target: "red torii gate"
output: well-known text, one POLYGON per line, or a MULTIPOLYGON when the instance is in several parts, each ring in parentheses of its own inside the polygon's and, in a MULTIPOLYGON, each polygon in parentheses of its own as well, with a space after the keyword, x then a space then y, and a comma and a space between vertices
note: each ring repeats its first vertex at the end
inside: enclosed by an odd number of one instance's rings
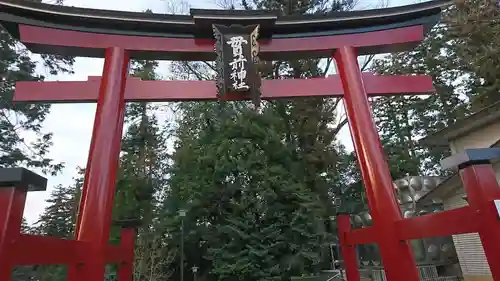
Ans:
MULTIPOLYGON (((0 20, 9 32, 34 52, 81 56, 105 57, 102 77, 91 77, 87 82, 17 82, 14 102, 98 102, 79 213, 75 241, 19 233, 27 186, 34 185, 44 190, 43 180, 25 170, 19 170, 16 178, 0 177, 1 186, 10 186, 0 190, 0 280, 9 280, 12 266, 21 264, 64 263, 70 266, 68 281, 97 281, 103 279, 105 263, 120 263, 119 281, 130 281, 132 277, 133 243, 134 231, 129 228, 123 232, 121 246, 108 246, 111 216, 126 101, 164 101, 217 100, 215 83, 203 81, 142 81, 128 76, 129 58, 152 59, 208 60, 215 58, 211 30, 212 24, 261 24, 260 57, 264 59, 290 59, 334 56, 340 74, 327 78, 262 81, 262 99, 270 99, 315 96, 343 96, 350 128, 374 223, 370 228, 351 230, 348 216, 339 216, 338 221, 348 281, 360 281, 354 245, 364 243, 375 243, 379 245, 388 281, 419 281, 411 249, 406 240, 434 236, 479 231, 495 281, 500 281, 500 245, 494 238, 500 236, 500 227, 492 200, 500 199, 493 171, 485 162, 492 156, 470 152, 459 161, 471 203, 470 207, 403 220, 392 187, 392 181, 368 102, 368 95, 427 94, 434 92, 431 79, 425 76, 380 76, 360 73, 357 55, 404 50, 412 47, 423 39, 425 31, 437 21, 441 8, 447 1, 430 2, 396 8, 335 14, 329 17, 278 17, 264 13, 193 11, 192 16, 180 16, 117 12, 56 6, 16 0, 0 0, 0 20)), ((248 99, 245 95, 232 93, 222 98, 228 100, 248 99)))

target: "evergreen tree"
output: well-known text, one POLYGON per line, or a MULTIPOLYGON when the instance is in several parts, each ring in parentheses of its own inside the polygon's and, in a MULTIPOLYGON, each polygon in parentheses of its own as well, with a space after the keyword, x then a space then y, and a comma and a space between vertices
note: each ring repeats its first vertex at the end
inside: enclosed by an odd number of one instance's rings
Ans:
POLYGON ((393 177, 398 178, 409 175, 430 174, 442 173, 438 167, 439 160, 449 154, 448 148, 422 147, 417 140, 433 132, 440 130, 473 112, 500 100, 497 95, 500 85, 497 78, 500 71, 498 57, 498 34, 500 30, 499 11, 491 1, 463 0, 446 10, 443 15, 443 21, 430 31, 422 44, 412 51, 390 55, 375 62, 372 70, 385 74, 425 74, 433 77, 436 93, 423 97, 382 97, 374 99, 374 111, 382 140, 387 153, 393 177))
MULTIPOLYGON (((30 53, 0 26, 0 135, 0 167, 7 167, 23 166, 31 168, 39 168, 45 173, 55 174, 62 169, 63 165, 49 158, 47 154, 52 143, 52 134, 42 131, 43 122, 50 111, 50 105, 40 104, 12 103, 13 96, 16 81, 43 81, 45 77, 34 72, 38 63, 30 57, 30 53), (28 136, 33 141, 27 141, 28 136)), ((50 55, 41 55, 42 63, 49 74, 54 75, 61 73, 72 73, 71 67, 74 61, 72 58, 50 55)), ((36 272, 36 266, 24 266, 14 268, 13 281, 39 281, 36 272)), ((30 227, 23 218, 22 233, 37 232, 37 228, 30 227)), ((57 5, 62 3, 58 0, 57 5)))
POLYGON ((400 178, 408 175, 433 174, 440 173, 439 160, 449 153, 447 148, 434 148, 422 147, 417 141, 428 134, 444 128, 465 116, 469 110, 465 97, 467 92, 474 91, 464 77, 472 73, 465 70, 456 51, 456 43, 449 40, 448 26, 441 24, 432 29, 422 43, 412 51, 394 54, 375 61, 372 67, 374 71, 383 74, 424 74, 432 77, 437 92, 427 96, 404 96, 380 97, 373 99, 373 109, 381 138, 387 154, 393 178, 400 178))
MULTIPOLYGON (((42 81, 44 77, 35 73, 37 63, 30 58, 30 53, 8 34, 4 29, 0 27, 0 143, 0 166, 6 167, 21 166, 40 168, 45 172, 54 173, 61 170, 63 163, 58 163, 47 157, 48 150, 52 144, 52 134, 41 131, 43 123, 50 111, 50 104, 33 104, 19 103, 13 104, 12 100, 16 81, 42 81), (27 136, 34 137, 32 143, 26 140, 27 136)), ((56 56, 43 55, 42 59, 45 67, 51 75, 70 72, 73 59, 56 56)))
POLYGON ((32 230, 31 226, 28 223, 25 217, 23 217, 22 220, 21 229, 21 233, 30 233, 32 230))
MULTIPOLYGON (((79 199, 83 181, 83 170, 79 170, 79 177, 75 179, 75 183, 69 186, 57 185, 47 200, 48 205, 33 227, 33 231, 38 234, 43 235, 69 239, 72 239, 76 220, 77 208, 77 203, 79 199)), ((52 265, 48 266, 33 266, 36 281, 62 281, 66 280, 66 267, 59 265, 52 265)))
POLYGON ((77 190, 75 185, 67 186, 59 185, 55 187, 47 201, 48 205, 36 223, 36 231, 41 234, 51 236, 63 238, 71 238, 73 234, 74 225, 74 219, 76 211, 76 196, 77 190))
MULTIPOLYGON (((126 109, 126 119, 127 129, 122 142, 122 150, 120 162, 120 173, 117 185, 117 208, 115 208, 118 218, 140 218, 145 225, 149 225, 153 220, 152 214, 157 199, 155 196, 164 188, 165 178, 164 172, 167 153, 166 140, 164 137, 164 131, 160 128, 156 117, 157 107, 147 103, 128 103, 126 109)), ((158 65, 157 62, 147 61, 137 61, 132 66, 132 75, 143 80, 156 80, 158 75, 154 72, 158 65)))
MULTIPOLYGON (((275 132, 275 113, 271 110, 266 110, 260 114, 250 109, 244 109, 238 114, 223 121, 217 130, 205 130, 200 132, 197 139, 190 137, 177 143, 171 182, 171 191, 167 208, 173 216, 178 209, 187 208, 188 212, 185 227, 186 258, 189 263, 199 265, 205 278, 232 279, 238 277, 246 280, 261 279, 279 279, 306 272, 318 272, 321 254, 327 240, 323 219, 324 210, 318 197, 309 191, 294 161, 296 156, 293 150, 281 141, 281 136, 275 132), (204 252, 205 261, 199 259, 199 252, 204 252)), ((230 117, 234 111, 230 104, 221 105, 219 113, 230 117)), ((179 240, 178 232, 174 232, 179 240)))
POLYGON ((463 68, 471 73, 467 80, 468 80, 474 90, 469 92, 468 96, 471 100, 472 110, 477 111, 496 102, 500 101, 499 93, 500 89, 500 52, 498 48, 500 41, 500 11, 497 1, 483 0, 462 0, 455 2, 455 6, 448 10, 445 16, 445 22, 448 27, 448 36, 452 41, 456 50, 457 56, 463 68))
MULTIPOLYGON (((159 203, 165 191, 167 155, 167 141, 165 137, 165 129, 161 127, 157 117, 158 107, 148 103, 128 103, 125 116, 127 129, 122 141, 119 176, 118 177, 114 213, 114 218, 119 220, 124 219, 139 219, 142 225, 138 230, 138 235, 136 249, 136 259, 134 274, 136 280, 163 280, 169 276, 163 271, 163 264, 168 263, 168 252, 165 247, 162 227, 164 223, 162 218, 158 216, 159 208, 159 203)), ((131 66, 131 75, 144 80, 155 80, 159 78, 156 72, 159 63, 151 61, 134 61, 131 66)), ((118 242, 119 229, 114 226, 111 237, 112 242, 118 242)))
MULTIPOLYGON (((338 118, 336 112, 340 99, 310 98, 264 102, 259 110, 252 110, 247 102, 217 103, 184 103, 177 108, 182 117, 178 121, 177 138, 171 171, 170 188, 164 209, 171 220, 168 230, 173 244, 177 244, 177 263, 173 264, 174 278, 179 278, 180 245, 184 239, 185 249, 185 273, 193 264, 200 267, 198 278, 214 280, 241 278, 246 280, 277 279, 289 280, 292 276, 319 272, 322 268, 330 268, 331 263, 328 243, 332 242, 330 218, 337 210, 332 201, 335 197, 342 196, 339 192, 343 184, 339 181, 356 177, 349 169, 354 163, 354 158, 346 153, 344 148, 337 144, 336 136, 346 121, 338 118), (188 214, 184 221, 184 238, 179 233, 180 224, 177 215, 178 209, 188 209, 188 214)), ((278 10, 285 14, 327 13, 352 7, 351 1, 255 1, 241 3, 244 9, 267 9, 278 10)), ((272 79, 318 77, 325 75, 328 67, 321 67, 321 60, 262 62, 259 68, 263 77, 272 79)), ((175 63, 173 71, 177 79, 210 79, 214 76, 211 63, 175 63)), ((353 191, 348 197, 356 198, 353 191)))

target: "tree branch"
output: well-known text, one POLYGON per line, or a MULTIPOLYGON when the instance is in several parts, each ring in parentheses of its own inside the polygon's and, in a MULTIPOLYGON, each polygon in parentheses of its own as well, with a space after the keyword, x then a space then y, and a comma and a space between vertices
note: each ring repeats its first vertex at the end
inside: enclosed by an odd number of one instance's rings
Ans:
POLYGON ((333 135, 337 135, 341 130, 348 122, 347 118, 344 118, 337 126, 333 131, 333 135))
POLYGON ((328 72, 333 61, 333 58, 328 58, 327 61, 327 65, 326 63, 325 69, 322 75, 323 77, 326 76, 326 75, 328 72))

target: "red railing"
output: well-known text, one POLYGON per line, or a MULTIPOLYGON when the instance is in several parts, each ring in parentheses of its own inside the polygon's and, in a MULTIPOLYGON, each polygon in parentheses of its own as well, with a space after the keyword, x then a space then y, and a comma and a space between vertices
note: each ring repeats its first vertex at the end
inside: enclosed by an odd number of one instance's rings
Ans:
MULTIPOLYGON (((21 233, 21 225, 28 189, 23 186, 4 187, 0 186, 0 280, 5 281, 11 280, 12 269, 16 266, 54 264, 63 264, 84 270, 87 264, 93 260, 90 254, 91 244, 85 241, 72 240, 39 235, 25 234, 21 233)), ((118 264, 118 281, 132 281, 132 273, 135 232, 135 228, 122 228, 120 245, 110 245, 103 247, 103 255, 106 263, 114 263, 118 264)))
MULTIPOLYGON (((500 219, 494 201, 500 199, 500 188, 494 171, 491 164, 485 163, 485 159, 473 159, 474 155, 466 155, 480 152, 486 155, 489 149, 478 149, 465 152, 465 161, 456 162, 455 166, 460 167, 460 175, 467 194, 469 206, 396 221, 395 226, 398 238, 403 244, 408 240, 477 232, 480 237, 494 281, 500 281, 500 219)), ((360 281, 356 251, 356 245, 363 244, 379 243, 388 237, 378 235, 377 225, 359 229, 351 229, 350 215, 339 215, 337 219, 341 246, 348 281, 360 281)))

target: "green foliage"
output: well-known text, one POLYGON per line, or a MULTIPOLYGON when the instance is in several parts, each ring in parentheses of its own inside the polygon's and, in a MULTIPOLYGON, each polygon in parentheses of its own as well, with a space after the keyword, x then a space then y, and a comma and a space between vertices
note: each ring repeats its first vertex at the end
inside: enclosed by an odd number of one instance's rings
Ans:
MULTIPOLYGON (((10 167, 23 166, 31 168, 39 168, 45 173, 55 174, 63 168, 63 163, 59 163, 49 158, 48 153, 52 143, 52 134, 42 130, 43 123, 50 111, 50 105, 44 104, 38 104, 12 103, 16 81, 43 81, 44 77, 35 73, 37 63, 30 57, 30 53, 14 39, 0 26, 0 160, 0 167, 10 167)), ((42 64, 51 76, 59 73, 72 73, 73 58, 56 56, 42 55, 42 64)), ((48 280, 40 277, 40 269, 34 266, 23 266, 14 268, 12 281, 33 281, 48 280)), ((39 231, 41 229, 31 228, 23 218, 22 232, 29 233, 39 231)), ((53 224, 66 223, 60 215, 50 214, 58 220, 53 224)), ((63 231, 67 225, 60 224, 55 229, 63 231)), ((60 200, 55 198, 63 194, 53 194, 51 200, 60 200)), ((59 191, 65 188, 60 187, 59 191)))
POLYGON ((492 7, 494 2, 469 0, 457 2, 455 6, 445 11, 443 22, 430 31, 422 44, 412 51, 390 55, 374 62, 372 68, 375 72, 386 74, 425 74, 433 77, 436 93, 429 96, 381 97, 373 100, 375 116, 384 147, 387 152, 393 178, 400 178, 408 175, 431 174, 442 174, 438 166, 439 160, 449 154, 447 147, 422 147, 417 140, 442 129, 473 112, 500 100, 498 98, 499 83, 495 80, 498 76, 496 57, 496 34, 500 31, 498 19, 498 9, 492 7))
MULTIPOLYGON (((320 198, 310 191, 303 178, 295 151, 282 141, 282 136, 276 132, 276 117, 272 110, 266 110, 260 114, 250 109, 245 109, 238 112, 231 110, 231 105, 219 105, 219 110, 211 113, 232 117, 220 121, 218 131, 206 129, 200 132, 197 140, 192 138, 179 142, 174 157, 173 173, 170 181, 172 202, 190 202, 174 206, 178 208, 188 208, 189 219, 186 242, 196 244, 206 250, 204 258, 211 262, 212 271, 204 274, 216 275, 219 280, 239 279, 244 280, 270 280, 305 272, 318 272, 322 249, 328 241, 324 220, 326 213, 320 198)), ((202 103, 200 107, 209 106, 202 103)), ((169 209, 173 214, 175 209, 169 209)))
MULTIPOLYGON (((119 177, 117 184, 115 218, 120 219, 137 218, 142 220, 145 225, 151 224, 153 220, 154 208, 157 203, 156 195, 161 191, 165 183, 165 169, 167 154, 166 139, 162 130, 159 126, 155 113, 158 108, 146 103, 129 103, 126 108, 126 116, 127 130, 122 140, 119 177)), ((140 61, 132 63, 132 75, 143 80, 152 80, 157 79, 155 71, 158 63, 149 61, 140 61)))
POLYGON ((447 11, 444 20, 448 28, 447 36, 452 40, 461 65, 461 69, 467 70, 470 74, 468 81, 474 90, 466 93, 471 100, 472 110, 477 111, 496 102, 499 102, 500 82, 498 73, 500 73, 500 53, 498 46, 500 43, 500 10, 497 6, 497 1, 478 0, 462 0, 455 2, 455 7, 447 11))
MULTIPOLYGON (((4 29, 0 27, 0 136, 0 166, 6 167, 21 166, 39 168, 48 173, 55 173, 63 167, 62 163, 58 163, 47 157, 48 151, 52 143, 52 134, 41 131, 43 122, 50 111, 50 105, 42 104, 12 103, 16 81, 42 81, 44 77, 35 73, 37 63, 30 58, 30 53, 19 45, 4 29), (33 139, 32 143, 27 141, 28 137, 33 139)), ((54 56, 42 56, 44 65, 51 75, 66 72, 70 72, 73 59, 54 56)))
MULTIPOLYGON (((205 280, 288 280, 293 276, 319 273, 321 269, 330 268, 329 243, 334 241, 330 219, 338 210, 332 202, 333 198, 345 196, 339 190, 346 190, 346 183, 352 184, 358 177, 353 157, 338 143, 337 135, 346 122, 336 114, 341 99, 309 98, 266 102, 256 111, 247 102, 225 103, 185 103, 177 107, 181 114, 176 132, 177 138, 170 171, 169 190, 164 206, 165 218, 170 218, 165 229, 172 248, 176 247, 177 258, 171 266, 174 280, 179 278, 180 245, 182 240, 180 233, 181 224, 177 214, 178 209, 188 209, 188 216, 184 218, 185 272, 193 265, 200 267, 198 278, 205 280)), ((241 3, 245 9, 274 9, 284 14, 325 13, 351 8, 352 2, 329 1, 255 1, 241 3)), ((326 60, 326 68, 320 66, 321 60, 291 61, 263 62, 259 67, 263 77, 276 79, 314 77, 324 76, 332 60, 326 60)), ((175 78, 211 79, 214 67, 207 63, 182 63, 173 64, 175 78)), ((345 205, 356 205, 361 189, 353 189, 346 193, 345 205)), ((185 279, 192 280, 188 274, 185 279)))
POLYGON ((77 210, 77 204, 81 187, 80 181, 71 186, 64 186, 60 185, 55 187, 51 194, 50 198, 46 202, 48 205, 38 220, 35 224, 35 228, 36 232, 41 234, 63 238, 71 238, 73 235, 74 226, 77 210))
MULTIPOLYGON (((119 173, 116 188, 114 219, 140 218, 143 224, 138 231, 134 280, 180 280, 180 266, 184 269, 184 281, 195 280, 189 268, 198 266, 197 281, 239 281, 289 280, 294 276, 316 274, 330 266, 329 244, 335 242, 335 228, 330 219, 338 211, 354 213, 366 208, 361 180, 354 156, 338 143, 337 135, 346 122, 337 113, 340 99, 309 98, 266 102, 257 110, 247 102, 221 103, 184 103, 176 107, 179 118, 174 131, 175 139, 174 151, 170 154, 167 137, 172 127, 158 119, 160 108, 147 103, 129 103, 126 110, 126 130, 122 142, 119 173), (180 209, 187 209, 187 216, 182 218, 177 214, 180 209), (333 203, 337 198, 343 203, 340 207, 333 203), (184 264, 179 263, 183 254, 184 264)), ((446 22, 431 32, 422 45, 413 51, 391 55, 376 61, 372 66, 373 71, 386 74, 422 73, 434 77, 436 94, 423 97, 386 97, 373 99, 373 107, 382 140, 394 178, 425 173, 435 174, 440 172, 436 163, 447 151, 420 147, 418 140, 433 130, 440 129, 469 113, 468 99, 484 100, 494 91, 484 85, 497 85, 479 65, 479 60, 465 59, 464 50, 457 47, 458 42, 468 42, 446 22)), ((82 183, 80 179, 73 187, 56 187, 49 201, 49 205, 34 229, 38 233, 71 238, 76 211, 75 204, 82 183)), ((352 8, 353 2, 320 0, 300 1, 253 0, 240 3, 246 9, 273 9, 285 14, 328 13, 352 8)), ((259 66, 263 77, 276 79, 314 77, 326 75, 325 62, 317 60, 263 62, 259 66)), ((174 77, 189 79, 211 79, 214 67, 208 62, 173 64, 174 77)), ((34 277, 57 281, 65 273, 61 267, 16 268, 16 281, 33 281, 34 277)), ((43 105, 29 106, 5 108, 25 116, 28 129, 38 133, 49 108, 43 105)), ((39 80, 44 78, 33 75, 33 63, 26 57, 10 52, 5 61, 10 65, 18 64, 20 71, 8 79, 39 80)), ((39 154, 43 159, 50 142, 50 136, 40 138, 47 144, 36 146, 36 157, 15 158, 13 152, 6 153, 5 166, 22 163, 39 167, 39 154)), ((157 80, 157 62, 137 61, 132 64, 132 75, 145 80, 157 80)), ((10 136, 5 149, 17 146, 21 139, 10 136)), ((54 171, 61 167, 46 159, 43 165, 54 171)), ((118 228, 113 228, 110 242, 115 243, 119 240, 118 228)), ((11 98, 12 86, 3 89, 5 98, 11 98)), ((109 268, 109 278, 116 272, 116 268, 109 268)), ((452 9, 447 16, 454 17, 452 9)), ((326 60, 327 68, 333 62, 326 60)))
POLYGON ((423 147, 419 144, 418 140, 453 123, 467 114, 468 110, 466 96, 467 92, 473 91, 465 78, 469 73, 461 70, 460 60, 455 48, 455 44, 447 38, 448 31, 446 26, 439 25, 428 34, 423 43, 412 51, 394 54, 375 61, 372 68, 376 72, 386 74, 426 74, 433 78, 436 93, 429 96, 406 96, 380 97, 373 100, 373 108, 382 141, 387 154, 393 178, 400 178, 408 175, 437 174, 441 171, 438 166, 439 160, 449 153, 447 148, 433 148, 423 147))
MULTIPOLYGON (((134 274, 135 280, 165 280, 168 276, 168 271, 164 271, 163 264, 169 264, 169 251, 162 235, 165 222, 161 215, 160 203, 164 196, 165 191, 168 154, 167 140, 165 136, 168 126, 164 128, 160 126, 157 115, 160 107, 145 103, 128 103, 126 109, 126 132, 122 140, 120 163, 115 199, 114 218, 119 220, 124 219, 139 219, 142 224, 139 229, 135 254, 136 260, 134 274)), ((131 74, 143 80, 154 80, 159 78, 156 72, 158 62, 146 61, 136 61, 132 63, 131 74)), ((119 229, 113 226, 111 238, 111 243, 117 243, 119 239, 119 229)))

